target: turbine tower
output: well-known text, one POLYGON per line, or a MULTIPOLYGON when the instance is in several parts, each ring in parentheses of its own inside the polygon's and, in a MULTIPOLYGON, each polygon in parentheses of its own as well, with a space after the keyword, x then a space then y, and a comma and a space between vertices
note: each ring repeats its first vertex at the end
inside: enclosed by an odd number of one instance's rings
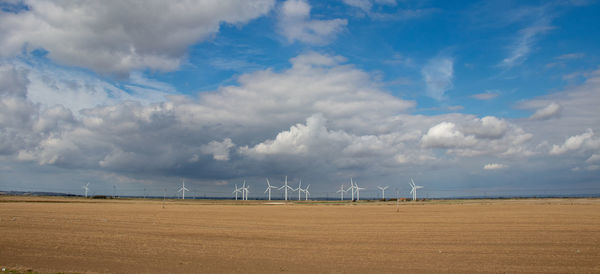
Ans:
POLYGON ((268 200, 271 200, 271 189, 275 189, 278 187, 272 186, 271 186, 268 177, 266 180, 268 186, 266 190, 265 191, 266 194, 268 191, 268 200))
POLYGON ((343 183, 340 187, 340 189, 336 192, 341 194, 341 199, 343 202, 344 198, 344 192, 347 192, 347 190, 344 190, 343 183))
POLYGON ((385 190, 390 186, 387 186, 383 187, 379 186, 376 188, 379 188, 382 192, 382 199, 385 200, 385 190))
POLYGON ((350 187, 345 191, 351 191, 352 197, 351 195, 352 201, 354 201, 355 189, 355 187, 352 179, 351 177, 350 187))
POLYGON ((81 187, 85 190, 85 198, 89 197, 88 196, 89 186, 89 182, 84 186, 81 187))
POLYGON ((310 193, 308 190, 310 186, 310 184, 305 188, 307 189, 301 190, 305 192, 305 201, 309 200, 308 199, 308 195, 309 197, 310 193))
POLYGON ((365 188, 361 188, 357 186, 359 185, 356 183, 354 183, 355 187, 355 189, 357 200, 358 202, 360 199, 360 190, 365 190, 365 188))
POLYGON ((413 201, 415 201, 417 196, 417 189, 423 188, 423 186, 419 186, 415 185, 415 184, 412 178, 411 177, 411 182, 410 184, 412 188, 410 192, 411 194, 412 192, 413 197, 413 201))
POLYGON ((292 191, 296 191, 297 189, 298 193, 298 199, 300 202, 301 198, 301 192, 305 191, 301 188, 301 181, 300 179, 298 188, 294 189, 292 189, 292 191))
POLYGON ((285 197, 286 202, 288 199, 288 189, 293 190, 291 191, 295 190, 289 186, 288 187, 287 180, 287 176, 285 176, 285 183, 281 188, 280 186, 279 190, 284 189, 285 197))
POLYGON ((238 200, 238 193, 242 192, 242 189, 237 187, 237 183, 235 186, 235 189, 232 194, 235 194, 235 200, 238 200))
POLYGON ((245 180, 244 180, 242 188, 242 197, 243 195, 242 199, 244 200, 248 200, 249 186, 250 185, 246 185, 246 184, 245 180))
POLYGON ((178 192, 182 192, 182 199, 185 199, 185 191, 189 191, 185 186, 185 184, 183 180, 182 182, 182 186, 178 191, 178 192))

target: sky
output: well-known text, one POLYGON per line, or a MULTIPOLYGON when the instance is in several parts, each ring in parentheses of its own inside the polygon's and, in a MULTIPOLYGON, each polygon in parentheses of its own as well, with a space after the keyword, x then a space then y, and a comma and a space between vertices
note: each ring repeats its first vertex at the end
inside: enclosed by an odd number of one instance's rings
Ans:
POLYGON ((134 1, 0 0, 0 190, 47 191, 83 194, 82 186, 90 182, 90 194, 149 195, 175 195, 183 180, 193 196, 227 196, 245 180, 251 186, 250 197, 264 198, 267 178, 275 185, 281 185, 286 175, 291 185, 310 184, 313 197, 334 196, 343 183, 347 189, 351 177, 365 190, 363 197, 380 195, 377 186, 391 186, 387 192, 409 197, 409 178, 424 187, 420 193, 426 197, 600 194, 600 4, 596 1, 452 1, 362 0, 315 1, 298 0, 134 1))

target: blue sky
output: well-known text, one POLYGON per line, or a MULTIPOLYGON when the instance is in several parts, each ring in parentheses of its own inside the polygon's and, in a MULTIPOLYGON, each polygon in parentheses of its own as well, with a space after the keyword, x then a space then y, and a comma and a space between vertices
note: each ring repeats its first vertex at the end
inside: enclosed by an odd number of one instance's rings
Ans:
POLYGON ((131 195, 143 187, 155 192, 186 180, 195 190, 225 195, 233 185, 245 179, 262 188, 264 177, 313 181, 315 192, 328 193, 353 176, 374 192, 376 185, 389 184, 405 192, 409 176, 428 186, 428 195, 523 194, 600 193, 600 122, 598 116, 600 70, 599 5, 596 1, 429 1, 358 0, 326 1, 274 0, 205 2, 124 1, 117 3, 2 1, 0 17, 0 86, 3 110, 0 114, 0 160, 4 165, 0 179, 0 189, 51 190, 78 193, 81 184, 90 180, 98 193, 112 191, 113 184, 131 195))

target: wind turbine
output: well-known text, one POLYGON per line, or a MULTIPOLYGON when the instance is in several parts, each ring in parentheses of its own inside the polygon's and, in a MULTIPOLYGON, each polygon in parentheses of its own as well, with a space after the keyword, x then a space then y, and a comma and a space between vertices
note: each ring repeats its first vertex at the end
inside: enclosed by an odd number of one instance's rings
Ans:
POLYGON ((352 197, 352 201, 354 201, 355 187, 352 179, 351 177, 350 187, 345 191, 351 191, 352 196, 350 197, 352 197))
POLYGON ((365 188, 361 188, 357 186, 359 185, 356 183, 354 183, 355 187, 355 189, 357 200, 358 202, 360 199, 360 190, 365 190, 365 188))
POLYGON ((238 200, 238 193, 242 192, 242 188, 238 188, 236 183, 235 188, 235 189, 232 194, 235 194, 235 200, 238 200))
POLYGON ((248 199, 249 188, 249 185, 246 185, 246 184, 245 180, 244 180, 242 188, 242 194, 243 198, 241 199, 246 200, 248 199))
POLYGON ((182 182, 182 186, 178 191, 178 192, 182 192, 182 199, 185 199, 185 191, 189 191, 185 186, 185 184, 183 180, 182 182))
POLYGON ((84 186, 81 187, 84 189, 85 189, 85 198, 89 197, 88 196, 89 186, 89 182, 84 186))
POLYGON ((347 190, 344 190, 343 183, 340 187, 340 188, 337 192, 341 194, 341 200, 344 200, 344 192, 347 192, 347 190))
POLYGON ((269 181, 268 178, 266 179, 268 187, 267 188, 265 191, 265 193, 268 192, 268 200, 271 200, 271 189, 275 189, 278 187, 272 186, 271 186, 269 181))
POLYGON ((285 197, 286 202, 288 199, 288 189, 292 190, 293 191, 294 189, 292 187, 288 186, 287 181, 287 175, 285 178, 285 183, 281 188, 280 186, 279 190, 284 189, 285 197))
POLYGON ((305 192, 305 201, 309 200, 308 199, 308 195, 309 197, 310 193, 308 190, 310 186, 310 184, 305 188, 307 189, 301 190, 305 192))
POLYGON ((296 191, 297 189, 298 193, 298 199, 300 202, 301 198, 301 192, 305 191, 301 188, 301 181, 300 179, 298 188, 294 189, 292 189, 292 191, 296 191))
POLYGON ((416 199, 416 198, 417 189, 423 188, 423 186, 419 186, 415 185, 415 184, 412 178, 411 177, 411 182, 410 184, 412 188, 410 192, 411 194, 412 192, 413 197, 413 201, 417 200, 416 199))
POLYGON ((382 192, 382 198, 385 202, 385 190, 390 186, 386 186, 384 187, 379 186, 376 188, 379 188, 382 192))

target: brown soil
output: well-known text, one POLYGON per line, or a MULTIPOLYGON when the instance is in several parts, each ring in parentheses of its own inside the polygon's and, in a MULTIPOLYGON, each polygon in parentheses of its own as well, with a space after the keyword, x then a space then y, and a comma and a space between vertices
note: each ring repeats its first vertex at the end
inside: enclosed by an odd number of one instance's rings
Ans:
POLYGON ((75 198, 4 197, 0 198, 0 266, 46 272, 113 272, 124 273, 159 272, 163 273, 216 272, 326 272, 437 272, 600 272, 600 199, 559 199, 476 201, 441 201, 418 203, 402 203, 397 213, 395 203, 369 203, 355 204, 311 203, 276 205, 266 205, 261 202, 203 201, 168 201, 163 209, 161 201, 139 200, 95 200, 75 198))

